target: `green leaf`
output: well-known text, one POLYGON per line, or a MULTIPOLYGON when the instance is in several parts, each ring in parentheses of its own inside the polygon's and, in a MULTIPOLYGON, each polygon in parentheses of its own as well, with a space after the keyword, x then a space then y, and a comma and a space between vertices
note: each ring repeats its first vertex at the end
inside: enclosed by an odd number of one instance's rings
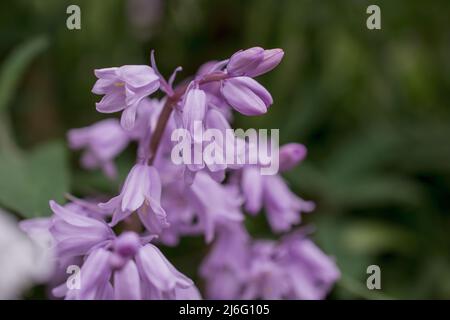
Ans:
POLYGON ((64 193, 69 192, 69 177, 67 165, 65 148, 63 144, 59 142, 53 142, 44 145, 21 157, 5 152, 0 153, 0 201, 1 205, 17 212, 22 216, 27 218, 47 216, 51 214, 48 204, 49 200, 53 199, 57 201, 62 201, 64 193))
POLYGON ((11 52, 3 64, 0 73, 0 114, 5 111, 9 103, 17 88, 19 81, 33 58, 47 48, 48 44, 48 39, 44 36, 39 36, 21 45, 11 52))
POLYGON ((19 81, 33 58, 44 50, 48 45, 48 39, 44 36, 39 36, 21 45, 11 52, 3 64, 0 71, 0 147, 7 149, 11 152, 18 152, 10 131, 10 125, 6 115, 7 109, 18 86, 19 81))

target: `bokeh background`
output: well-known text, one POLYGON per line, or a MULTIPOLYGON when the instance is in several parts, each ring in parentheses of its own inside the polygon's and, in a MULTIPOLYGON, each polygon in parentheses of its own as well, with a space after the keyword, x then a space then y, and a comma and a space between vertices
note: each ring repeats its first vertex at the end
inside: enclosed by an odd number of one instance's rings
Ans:
MULTIPOLYGON (((107 116, 95 112, 94 102, 98 99, 90 91, 95 80, 92 69, 127 64, 149 64, 150 49, 155 49, 159 69, 167 76, 178 64, 184 67, 181 77, 191 75, 203 61, 226 58, 239 49, 257 45, 268 48, 279 47, 285 49, 285 57, 278 69, 258 79, 272 92, 275 103, 266 115, 253 118, 237 117, 235 127, 280 128, 281 143, 294 141, 304 143, 309 151, 307 160, 286 176, 294 190, 305 198, 315 200, 319 208, 303 222, 316 228, 313 236, 326 253, 335 256, 343 275, 329 299, 425 298, 450 299, 450 34, 450 1, 395 0, 377 1, 250 0, 246 1, 214 0, 108 0, 104 1, 16 0, 0 2, 0 206, 22 217, 49 215, 48 199, 62 200, 65 191, 81 196, 98 192, 115 193, 120 183, 108 181, 98 172, 85 172, 78 167, 78 154, 69 151, 65 144, 65 133, 70 128, 86 126, 107 116), (381 6, 382 30, 371 31, 366 28, 366 9, 371 3, 381 6), (382 290, 370 291, 366 288, 366 267, 372 264, 380 265, 382 290), (81 30, 66 29, 66 7, 74 3, 81 7, 81 30)), ((162 249, 180 270, 197 280, 196 267, 207 250, 200 239, 185 239, 180 247, 162 249)), ((248 221, 251 232, 258 237, 270 236, 263 217, 248 221)), ((131 147, 118 161, 122 178, 130 168, 135 151, 131 147)), ((30 298, 43 298, 43 289, 38 287, 27 293, 30 298)))

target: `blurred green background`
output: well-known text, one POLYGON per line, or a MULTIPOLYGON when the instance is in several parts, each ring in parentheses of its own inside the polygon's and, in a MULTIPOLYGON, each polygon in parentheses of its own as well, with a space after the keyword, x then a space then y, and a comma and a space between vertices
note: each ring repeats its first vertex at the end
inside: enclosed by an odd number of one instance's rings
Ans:
MULTIPOLYGON (((326 253, 335 256, 343 276, 329 298, 403 298, 450 299, 450 116, 449 99, 450 77, 450 2, 414 0, 359 1, 267 0, 238 1, 222 0, 108 0, 104 1, 17 0, 0 2, 0 206, 23 217, 49 215, 47 201, 51 198, 62 201, 64 192, 68 191, 81 196, 98 192, 115 192, 120 182, 110 183, 98 172, 84 172, 77 166, 78 156, 65 147, 65 133, 70 128, 85 126, 107 116, 95 112, 94 102, 99 99, 90 92, 95 79, 92 69, 127 64, 149 64, 150 49, 155 49, 159 69, 167 76, 178 64, 185 68, 179 77, 191 75, 206 60, 226 58, 239 49, 257 45, 268 48, 279 47, 285 49, 285 58, 277 69, 259 79, 272 93, 275 103, 265 116, 252 118, 238 117, 234 127, 280 128, 281 143, 294 141, 304 143, 309 149, 308 160, 286 176, 294 190, 305 198, 315 200, 319 209, 304 220, 316 229, 314 237, 326 253), (366 7, 377 3, 381 8, 382 30, 371 31, 366 28, 366 7), (382 290, 370 291, 366 288, 366 267, 372 264, 380 265, 382 290), (66 29, 66 7, 75 3, 81 7, 81 30, 66 29)), ((187 239, 181 247, 164 249, 180 270, 195 278, 197 265, 206 251, 202 239, 187 239)), ((267 227, 262 217, 249 221, 249 229, 257 236, 267 236, 267 227)), ((131 166, 135 150, 129 149, 118 161, 122 177, 131 166)), ((40 294, 30 292, 32 298, 40 294)))

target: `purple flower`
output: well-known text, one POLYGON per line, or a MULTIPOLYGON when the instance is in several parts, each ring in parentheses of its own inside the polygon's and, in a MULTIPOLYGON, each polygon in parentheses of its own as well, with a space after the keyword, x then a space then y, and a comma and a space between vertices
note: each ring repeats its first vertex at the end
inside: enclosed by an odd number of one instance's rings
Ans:
POLYGON ((202 298, 200 293, 197 287, 193 285, 187 288, 182 288, 178 287, 176 288, 174 293, 175 297, 175 300, 201 300, 202 298))
POLYGON ((66 299, 70 298, 82 300, 91 300, 96 299, 105 300, 109 300, 113 298, 113 293, 114 289, 109 281, 112 271, 111 267, 109 263, 110 257, 110 252, 103 248, 98 248, 90 253, 80 269, 81 280, 80 287, 80 291, 78 292, 73 289, 66 293, 66 299))
POLYGON ((254 47, 249 49, 240 51, 236 53, 228 60, 221 61, 217 62, 213 61, 205 64, 200 68, 194 80, 206 94, 206 99, 208 104, 220 109, 225 109, 224 106, 229 105, 237 111, 245 115, 253 116, 266 113, 268 108, 273 102, 271 95, 266 89, 252 78, 258 76, 271 70, 279 64, 284 54, 281 49, 275 49, 265 50, 259 47, 254 47))
MULTIPOLYGON (((245 198, 245 209, 252 214, 257 214, 264 206, 270 226, 274 232, 284 232, 289 231, 292 226, 300 222, 302 212, 310 212, 314 210, 315 206, 313 202, 303 200, 290 190, 287 184, 280 175, 261 175, 259 166, 246 166, 241 171, 241 178, 240 183, 242 192, 245 198)), ((291 169, 306 157, 306 148, 300 144, 292 143, 280 147, 280 169, 283 171, 291 169)))
MULTIPOLYGON (((272 231, 279 233, 288 231, 301 220, 301 213, 314 210, 314 204, 295 195, 280 175, 260 175, 269 163, 252 153, 257 153, 253 142, 237 136, 230 130, 233 110, 249 116, 264 114, 273 102, 271 94, 253 78, 272 70, 279 64, 284 54, 283 50, 254 47, 234 53, 230 59, 205 63, 191 79, 174 86, 176 75, 183 69, 177 66, 167 81, 158 69, 153 51, 151 55, 151 66, 126 65, 121 67, 94 70, 97 80, 92 91, 104 97, 96 105, 98 112, 107 113, 122 111, 121 120, 104 120, 88 127, 71 130, 67 135, 71 149, 83 149, 82 164, 87 169, 100 168, 110 177, 116 176, 114 160, 131 141, 138 143, 136 159, 118 195, 103 203, 104 197, 80 199, 67 195, 70 202, 62 206, 51 200, 50 206, 54 214, 49 218, 22 222, 21 226, 32 239, 44 238, 54 261, 54 274, 50 282, 53 296, 68 299, 201 299, 200 293, 192 281, 173 266, 155 244, 177 245, 181 237, 203 235, 207 243, 213 244, 199 271, 204 280, 207 296, 214 299, 323 299, 339 277, 339 272, 333 260, 320 251, 302 232, 284 236, 280 241, 253 240, 245 228, 242 206, 255 215, 264 208, 272 231), (78 287, 67 274, 80 267, 78 287), (159 89, 163 95, 160 100, 148 97, 159 89), (252 165, 244 165, 247 154, 252 165), (232 170, 238 170, 233 174, 226 176, 232 170)), ((302 144, 292 143, 281 147, 279 163, 280 172, 290 170, 306 157, 306 149, 302 144)))
POLYGON ((246 167, 242 170, 241 183, 242 192, 245 197, 245 208, 249 213, 254 214, 258 213, 261 209, 263 205, 263 201, 264 183, 265 177, 260 174, 259 168, 255 167, 246 167))
POLYGON ((207 107, 206 102, 206 97, 205 92, 197 88, 193 88, 188 90, 183 101, 182 106, 182 116, 183 126, 190 134, 193 140, 193 143, 201 143, 202 137, 196 133, 201 133, 201 129, 205 115, 207 107))
POLYGON ((198 292, 191 280, 177 270, 153 244, 141 244, 141 240, 135 232, 125 232, 116 239, 110 250, 106 248, 98 248, 89 254, 80 271, 82 281, 80 291, 73 294, 70 290, 65 293, 67 299, 71 297, 78 299, 116 299, 129 300, 152 299, 172 299, 188 297, 192 299, 200 299, 198 292))
POLYGON ((100 102, 96 104, 97 111, 104 113, 112 113, 124 110, 121 119, 121 124, 125 129, 130 130, 133 128, 139 103, 147 96, 155 92, 160 87, 160 79, 151 67, 143 65, 125 65, 127 66, 99 69, 95 70, 95 74, 98 79, 91 91, 96 94, 104 95, 100 102))
POLYGON ((166 100, 162 100, 145 98, 139 104, 137 111, 135 124, 132 130, 126 132, 135 140, 144 142, 144 138, 148 138, 149 134, 153 131, 156 126, 157 121, 165 101, 166 100))
POLYGON ((254 47, 249 49, 240 51, 234 54, 230 59, 226 67, 226 71, 229 77, 222 81, 221 92, 226 101, 237 111, 245 115, 252 116, 266 113, 268 108, 273 102, 271 95, 266 89, 252 78, 258 76, 271 70, 279 64, 285 52, 280 49, 265 50, 259 47, 254 47))
POLYGON ((250 242, 248 236, 240 237, 234 232, 238 229, 228 229, 229 235, 221 234, 215 242, 211 252, 202 265, 201 276, 206 279, 208 298, 217 299, 323 299, 340 276, 339 271, 333 260, 327 256, 310 240, 300 233, 287 237, 279 242, 264 240, 257 240, 250 242))
POLYGON ((293 299, 298 298, 291 294, 291 284, 289 276, 285 271, 284 266, 280 264, 277 258, 277 251, 276 242, 265 240, 258 240, 253 243, 249 253, 250 257, 250 264, 248 268, 247 280, 244 285, 240 299, 267 299, 271 300, 278 299, 293 299))
POLYGON ((266 113, 268 108, 273 102, 272 96, 270 94, 264 87, 250 77, 243 76, 241 77, 234 77, 223 81, 221 89, 221 92, 229 104, 237 111, 245 115, 250 116, 258 115, 266 113))
POLYGON ((149 243, 154 237, 141 237, 135 232, 127 231, 117 236, 104 220, 105 216, 99 215, 92 217, 85 214, 90 210, 80 210, 80 204, 70 204, 63 207, 52 201, 51 206, 55 215, 49 220, 34 220, 23 224, 23 228, 33 235, 36 229, 49 228, 52 239, 52 243, 56 248, 54 258, 59 269, 55 274, 56 278, 63 283, 53 289, 53 294, 57 297, 64 297, 68 299, 156 299, 201 299, 199 293, 191 280, 177 270, 153 244, 149 243), (68 287, 65 279, 60 276, 65 273, 67 265, 80 265, 80 286, 75 288, 68 287))
POLYGON ((227 65, 226 69, 229 74, 236 76, 248 76, 248 72, 253 71, 257 66, 261 64, 264 56, 264 49, 260 47, 254 47, 245 50, 241 50, 232 55, 227 65))
POLYGON ((301 218, 300 214, 303 212, 310 212, 314 210, 315 206, 313 202, 303 200, 291 191, 281 176, 277 175, 267 176, 269 175, 261 175, 258 167, 246 167, 242 170, 241 187, 246 200, 245 205, 246 210, 253 214, 258 213, 264 205, 268 220, 271 227, 274 232, 284 232, 289 230, 294 225, 299 223, 301 218))
POLYGON ((268 220, 274 232, 282 232, 289 231, 293 225, 300 223, 301 215, 302 212, 312 212, 315 208, 315 204, 310 201, 306 201, 300 198, 290 190, 285 181, 278 175, 272 176, 264 176, 263 181, 264 179, 263 196, 268 220))
POLYGON ((213 299, 237 299, 241 293, 241 290, 246 280, 250 257, 248 254, 251 239, 242 224, 238 223, 229 223, 218 228, 218 234, 208 256, 204 260, 200 268, 200 275, 207 280, 206 290, 208 298, 213 299))
POLYGON ((107 176, 113 178, 117 176, 116 168, 113 162, 114 158, 123 151, 130 141, 130 137, 128 135, 122 128, 117 119, 107 119, 98 122, 88 127, 73 129, 68 132, 68 139, 70 148, 75 149, 80 149, 85 148, 81 161, 83 167, 90 169, 101 168, 107 176))
POLYGON ((114 298, 117 300, 138 300, 142 299, 140 279, 138 270, 135 261, 130 260, 119 270, 114 273, 114 298))
POLYGON ((205 277, 214 275, 216 269, 227 268, 233 271, 237 274, 240 273, 244 275, 248 257, 248 247, 250 244, 251 238, 242 224, 238 222, 222 224, 217 231, 217 236, 214 242, 214 248, 203 262, 200 270, 200 274, 205 277))
POLYGON ((296 298, 303 299, 324 299, 334 284, 340 277, 340 273, 333 259, 326 255, 309 239, 300 233, 295 233, 287 237, 280 246, 280 262, 284 267, 285 272, 290 275, 290 279, 292 284, 292 293, 296 298))
POLYGON ((112 227, 120 221, 126 218, 136 210, 145 227, 150 231, 156 233, 160 233, 162 228, 167 227, 166 214, 160 204, 161 194, 161 183, 159 175, 156 169, 152 166, 140 164, 136 164, 129 173, 120 194, 107 202, 99 205, 102 209, 107 209, 113 211, 113 217, 111 223, 112 227))
POLYGON ((224 224, 243 220, 243 216, 240 210, 242 200, 239 196, 237 188, 233 186, 224 186, 214 180, 207 174, 203 172, 198 172, 192 184, 187 191, 193 207, 198 214, 199 222, 202 226, 205 236, 206 242, 211 242, 214 236, 215 231, 218 226, 224 224))
POLYGON ((124 241, 123 237, 135 238, 136 242, 133 248, 129 248, 124 252, 118 251, 116 245, 112 251, 102 248, 97 249, 89 254, 80 271, 82 281, 80 291, 70 290, 66 293, 66 298, 84 299, 116 299, 129 300, 152 299, 172 299, 188 297, 199 299, 198 291, 191 280, 177 270, 153 244, 140 245, 139 240, 136 234, 128 232, 121 235, 115 242, 124 241), (117 265, 117 259, 121 259, 121 263, 117 265), (187 290, 184 295, 181 290, 187 290))
POLYGON ((136 260, 139 269, 145 280, 146 280, 160 292, 167 294, 174 298, 175 290, 178 289, 187 289, 193 285, 192 281, 173 267, 173 266, 153 244, 148 244, 140 249, 137 255, 136 260))
POLYGON ((201 227, 196 219, 197 215, 191 203, 186 191, 186 187, 183 180, 177 180, 179 181, 174 181, 166 185, 163 189, 161 202, 166 211, 169 224, 168 228, 163 229, 157 240, 169 246, 174 246, 178 244, 181 236, 201 234, 201 227))
POLYGON ((280 149, 279 155, 280 167, 280 171, 289 171, 301 162, 305 158, 307 154, 307 150, 305 146, 301 144, 295 143, 284 144, 280 149))
POLYGON ((55 242, 55 247, 58 255, 62 257, 70 257, 84 255, 97 246, 102 246, 107 244, 114 238, 114 234, 108 225, 104 221, 83 215, 69 209, 61 206, 54 201, 50 201, 50 206, 54 214, 50 227, 50 231, 55 242))
MULTIPOLYGON (((213 172, 222 171, 228 168, 233 169, 238 169, 242 167, 244 163, 243 157, 245 156, 246 147, 246 143, 238 143, 238 138, 235 136, 229 123, 225 116, 218 109, 210 108, 206 114, 205 125, 206 129, 214 129, 222 134, 222 135, 207 143, 213 144, 218 154, 214 154, 215 158, 212 160, 206 159, 208 168, 213 172), (213 162, 217 158, 219 159, 218 163, 213 162), (232 159, 229 163, 228 159, 232 159)), ((205 156, 210 156, 207 152, 205 156)))
POLYGON ((252 70, 249 70, 246 75, 252 77, 256 77, 272 70, 280 63, 284 55, 284 51, 282 49, 276 48, 277 49, 272 49, 264 50, 263 54, 263 58, 261 62, 252 70))
POLYGON ((284 55, 283 49, 273 49, 265 50, 259 47, 254 47, 248 49, 239 51, 232 56, 229 61, 226 68, 228 73, 235 76, 242 76, 255 77, 268 72, 275 68, 281 61, 284 55))

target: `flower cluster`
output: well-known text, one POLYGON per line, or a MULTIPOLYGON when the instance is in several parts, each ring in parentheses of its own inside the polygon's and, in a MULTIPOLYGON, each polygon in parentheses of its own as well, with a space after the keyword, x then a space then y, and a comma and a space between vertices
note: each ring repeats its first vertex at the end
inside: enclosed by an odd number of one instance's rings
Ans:
POLYGON ((323 299, 339 276, 339 272, 332 260, 324 254, 320 250, 301 230, 285 237, 279 242, 268 240, 252 240, 242 225, 235 224, 223 227, 219 233, 211 253, 204 262, 200 270, 201 274, 207 281, 207 296, 216 299, 323 299))
MULTIPOLYGON (((194 157, 196 148, 205 143, 197 129, 215 129, 225 133, 229 128, 233 110, 247 116, 264 115, 273 102, 272 95, 254 78, 276 68, 285 53, 280 49, 265 50, 259 46, 234 53, 229 59, 205 63, 191 79, 174 86, 175 79, 180 67, 166 80, 157 69, 153 52, 150 66, 131 65, 94 70, 97 79, 92 92, 103 96, 96 106, 97 111, 104 113, 122 112, 120 120, 106 119, 87 127, 68 131, 69 147, 83 151, 80 164, 87 169, 101 169, 111 179, 118 177, 113 160, 131 143, 138 143, 136 161, 117 195, 109 199, 105 197, 80 199, 69 195, 69 202, 63 206, 50 200, 53 217, 22 222, 22 228, 29 233, 49 233, 55 263, 52 296, 70 299, 200 299, 200 294, 193 282, 174 267, 156 246, 176 246, 182 237, 203 235, 207 243, 212 243, 210 253, 200 268, 200 274, 206 281, 206 298, 254 299, 319 299, 325 296, 340 275, 333 260, 321 252, 303 231, 285 235, 278 241, 253 240, 244 228, 245 212, 254 215, 264 211, 274 233, 286 233, 301 222, 301 214, 314 210, 314 203, 302 199, 292 192, 280 174, 296 166, 306 155, 305 146, 295 143, 284 145, 279 152, 280 175, 260 175, 262 163, 238 164, 215 163, 211 161, 177 164, 171 158, 175 142, 171 138, 171 133, 178 128, 190 134, 189 144, 194 157), (80 285, 69 285, 66 272, 70 266, 80 266, 80 285), (156 91, 163 92, 163 99, 149 98, 156 91)), ((238 141, 249 151, 249 142, 233 135, 230 139, 214 141, 221 150, 238 141)))

